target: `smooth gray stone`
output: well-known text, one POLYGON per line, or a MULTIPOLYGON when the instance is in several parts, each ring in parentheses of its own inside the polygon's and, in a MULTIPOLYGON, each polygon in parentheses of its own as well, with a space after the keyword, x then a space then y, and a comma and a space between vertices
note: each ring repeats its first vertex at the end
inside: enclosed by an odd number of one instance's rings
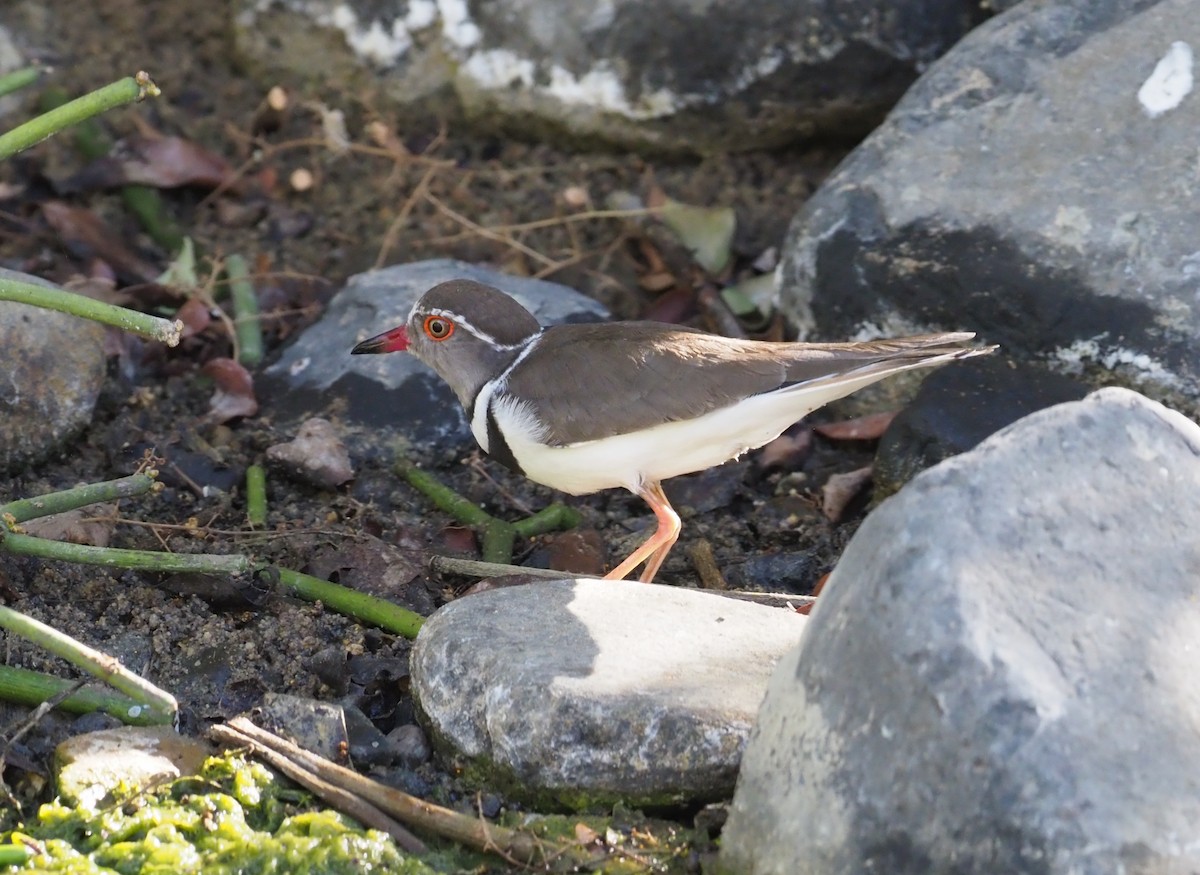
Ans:
POLYGON ((349 351, 357 342, 404 323, 413 304, 429 287, 463 277, 496 286, 525 305, 543 323, 602 321, 608 312, 592 299, 562 285, 504 274, 491 269, 445 258, 398 265, 357 275, 332 300, 321 319, 309 328, 263 374, 259 396, 273 413, 287 419, 304 419, 314 415, 336 416, 342 422, 365 426, 379 434, 400 433, 411 440, 443 447, 474 444, 465 415, 453 393, 433 372, 407 353, 351 356, 349 351))
MULTIPOLYGON (((3 376, 0 380, 0 473, 35 463, 63 448, 91 419, 106 373, 104 346, 105 327, 88 319, 19 303, 0 300, 0 349, 4 350, 3 376)), ((0 278, 53 288, 59 286, 37 277, 0 268, 0 278)))
POLYGON ((866 872, 920 875, 1187 873, 1200 871, 1200 582, 1200 426, 1127 389, 1105 389, 1081 400, 1034 413, 964 454, 924 472, 865 519, 817 603, 801 646, 780 661, 745 756, 722 846, 723 871, 746 875, 866 872))
POLYGON ((898 333, 920 326, 975 329, 1016 357, 1050 354, 1072 363, 1082 360, 1200 398, 1200 246, 1197 242, 1196 132, 1200 129, 1200 92, 1186 86, 1196 74, 1193 54, 1200 49, 1200 20, 1194 0, 1029 0, 975 29, 922 76, 881 126, 849 156, 795 218, 783 250, 780 291, 783 308, 806 335, 833 339, 865 333, 898 333))
POLYGON ((728 798, 769 675, 777 660, 800 640, 807 618, 786 609, 769 608, 699 591, 635 582, 584 579, 543 582, 492 590, 453 601, 431 617, 417 638, 412 659, 412 690, 436 744, 481 766, 487 782, 502 785, 522 799, 548 800, 580 807, 618 799, 636 803, 664 804, 728 798))

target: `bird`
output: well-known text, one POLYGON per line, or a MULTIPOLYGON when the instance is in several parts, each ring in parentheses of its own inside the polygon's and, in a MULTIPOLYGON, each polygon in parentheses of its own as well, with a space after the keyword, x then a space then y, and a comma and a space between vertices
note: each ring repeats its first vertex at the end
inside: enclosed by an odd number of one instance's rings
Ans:
POLYGON ((893 374, 990 353, 995 346, 970 346, 974 333, 957 332, 848 343, 772 342, 722 337, 689 327, 644 321, 620 321, 544 326, 518 301, 493 286, 458 278, 431 287, 413 305, 405 323, 356 344, 350 354, 381 354, 407 350, 447 382, 464 409, 476 442, 489 456, 535 482, 575 496, 623 487, 644 500, 656 516, 656 531, 604 577, 623 580, 644 563, 640 581, 651 582, 680 534, 681 522, 662 489, 662 480, 715 467, 769 442, 815 409, 893 374))

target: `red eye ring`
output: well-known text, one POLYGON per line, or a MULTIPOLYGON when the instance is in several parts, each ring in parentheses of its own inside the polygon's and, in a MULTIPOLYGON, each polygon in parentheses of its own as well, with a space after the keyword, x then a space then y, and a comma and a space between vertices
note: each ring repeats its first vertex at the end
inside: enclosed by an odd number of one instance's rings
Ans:
POLYGON ((453 321, 442 316, 436 315, 431 315, 426 317, 423 324, 424 331, 429 338, 436 341, 443 341, 447 339, 454 333, 455 325, 453 321))

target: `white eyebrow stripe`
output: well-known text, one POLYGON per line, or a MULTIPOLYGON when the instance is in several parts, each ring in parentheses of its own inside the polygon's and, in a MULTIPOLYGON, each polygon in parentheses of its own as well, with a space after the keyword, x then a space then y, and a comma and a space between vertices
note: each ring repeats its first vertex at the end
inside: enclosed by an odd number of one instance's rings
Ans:
MULTIPOLYGON (((527 343, 528 339, 512 344, 502 344, 492 335, 480 329, 460 314, 451 311, 438 308, 428 310, 429 314, 443 317, 462 327, 498 350, 512 350, 520 348, 527 343)), ((536 337, 541 335, 533 335, 536 337)))

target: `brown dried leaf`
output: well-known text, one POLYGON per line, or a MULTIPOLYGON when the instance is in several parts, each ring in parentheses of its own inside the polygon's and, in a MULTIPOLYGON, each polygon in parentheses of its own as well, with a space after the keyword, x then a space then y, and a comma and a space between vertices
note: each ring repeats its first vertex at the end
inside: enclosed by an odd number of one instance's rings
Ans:
POLYGON ((323 418, 313 417, 301 424, 293 441, 272 446, 267 449, 267 458, 280 464, 297 477, 322 488, 332 489, 353 478, 354 474, 348 452, 333 424, 323 418))
POLYGON ((65 183, 68 190, 84 190, 116 187, 129 184, 142 184, 159 188, 175 188, 189 186, 216 188, 232 184, 234 180, 232 169, 224 158, 191 141, 171 136, 137 136, 127 138, 117 145, 112 155, 97 159, 65 183))
POLYGON ((115 522, 117 508, 115 504, 100 504, 30 520, 22 524, 22 529, 28 534, 50 540, 101 547, 108 547, 115 522))
POLYGON ((58 234, 66 246, 76 257, 84 259, 96 257, 108 262, 122 278, 132 282, 153 282, 159 273, 155 267, 128 248, 120 237, 111 231, 94 212, 85 208, 71 206, 61 201, 47 201, 41 205, 43 217, 58 234))
POLYGON ((202 373, 212 378, 217 386, 210 401, 209 415, 216 423, 224 423, 236 418, 255 415, 259 406, 254 393, 253 380, 249 372, 238 362, 229 358, 217 358, 209 361, 202 367, 202 373))
POLYGON ((760 468, 766 470, 777 468, 793 470, 799 467, 807 458, 811 452, 813 443, 811 429, 805 428, 795 434, 784 433, 764 446, 759 453, 757 459, 760 468))
POLYGON ((848 506, 871 481, 872 467, 866 466, 855 471, 832 475, 822 489, 822 511, 831 522, 839 522, 848 506))
POLYGON ((188 338, 203 332, 212 322, 212 315, 208 305, 197 298, 190 298, 176 311, 175 318, 183 322, 182 338, 188 338))
POLYGON ((876 440, 881 437, 897 414, 897 411, 887 411, 836 422, 813 425, 813 430, 824 437, 833 440, 876 440))

